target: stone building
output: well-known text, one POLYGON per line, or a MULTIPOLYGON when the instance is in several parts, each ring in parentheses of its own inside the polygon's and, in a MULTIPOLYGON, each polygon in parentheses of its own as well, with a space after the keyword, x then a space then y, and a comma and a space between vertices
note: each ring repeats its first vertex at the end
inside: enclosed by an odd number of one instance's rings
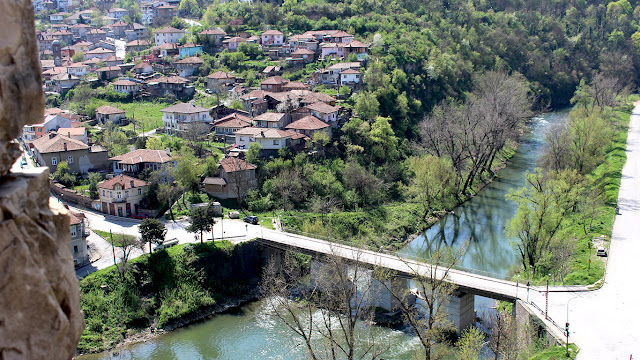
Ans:
POLYGON ((90 146, 80 141, 61 135, 52 133, 48 135, 40 137, 32 142, 34 157, 39 166, 44 166, 48 167, 51 173, 55 172, 59 163, 64 162, 68 163, 70 171, 82 174, 86 174, 91 171, 100 171, 107 170, 109 162, 108 151, 104 148, 98 145, 94 145, 90 146))
POLYGON ((74 262, 76 267, 85 265, 89 263, 90 259, 88 248, 87 238, 89 234, 88 230, 85 225, 85 216, 81 213, 70 212, 70 232, 71 238, 70 247, 74 262))
POLYGON ((127 217, 138 213, 139 204, 143 198, 144 192, 147 186, 147 182, 125 175, 121 174, 99 184, 98 185, 100 208, 99 210, 107 214, 123 217, 127 217))
POLYGON ((237 198, 239 193, 241 197, 246 195, 249 190, 253 190, 257 188, 257 183, 256 172, 257 166, 239 158, 231 157, 223 158, 219 163, 219 173, 217 177, 208 177, 204 179, 203 183, 205 191, 212 196, 220 199, 237 198))

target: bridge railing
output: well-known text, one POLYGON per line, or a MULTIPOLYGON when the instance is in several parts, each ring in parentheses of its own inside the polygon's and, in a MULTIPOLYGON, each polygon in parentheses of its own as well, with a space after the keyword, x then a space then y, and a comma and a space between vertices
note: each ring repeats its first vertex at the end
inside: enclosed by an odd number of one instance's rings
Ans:
MULTIPOLYGON (((355 244, 351 242, 327 236, 308 233, 295 229, 289 227, 283 226, 282 229, 283 232, 290 233, 312 238, 349 246, 357 246, 360 244, 355 244)), ((402 254, 368 244, 365 248, 367 250, 398 257, 402 259, 411 260, 417 262, 429 264, 431 259, 418 256, 411 254, 402 254)), ((497 279, 506 280, 512 280, 509 276, 466 267, 454 264, 452 268, 456 270, 497 279)), ((446 265, 442 265, 439 267, 443 267, 446 265)))

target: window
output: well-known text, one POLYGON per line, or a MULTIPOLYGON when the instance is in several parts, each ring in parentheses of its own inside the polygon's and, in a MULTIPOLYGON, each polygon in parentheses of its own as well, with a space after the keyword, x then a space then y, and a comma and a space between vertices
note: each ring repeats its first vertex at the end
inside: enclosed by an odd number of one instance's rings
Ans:
POLYGON ((239 139, 239 141, 244 141, 244 137, 243 139, 242 135, 239 139))
POLYGON ((118 191, 117 194, 117 198, 120 199, 122 198, 122 196, 121 192, 118 191))
POLYGON ((76 235, 76 226, 71 226, 71 230, 70 232, 72 237, 75 237, 76 235))
POLYGON ((127 189, 125 192, 125 197, 128 197, 129 196, 129 192, 127 189))
POLYGON ((102 193, 103 196, 105 196, 105 190, 103 190, 102 193))
POLYGON ((273 140, 273 145, 279 145, 279 140, 273 140))
POLYGON ((74 254, 77 253, 78 253, 78 247, 76 246, 74 246, 73 250, 74 248, 74 254))
POLYGON ((138 191, 138 195, 141 195, 142 193, 142 188, 139 188, 138 191))
POLYGON ((73 156, 68 156, 68 164, 72 164, 73 162, 73 156))
POLYGON ((57 166, 57 159, 56 157, 52 157, 51 160, 51 164, 55 166, 56 164, 57 166))

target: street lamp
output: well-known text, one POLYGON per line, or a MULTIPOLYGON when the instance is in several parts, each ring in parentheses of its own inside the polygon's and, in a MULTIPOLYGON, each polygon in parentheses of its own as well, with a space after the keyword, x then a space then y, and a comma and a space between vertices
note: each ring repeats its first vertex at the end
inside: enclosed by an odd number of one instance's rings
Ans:
POLYGON ((573 297, 567 301, 566 310, 566 324, 565 328, 566 332, 566 357, 569 357, 569 309, 569 303, 574 299, 578 298, 578 296, 573 297))
POLYGON ((517 275, 516 291, 516 301, 518 298, 518 294, 519 282, 520 274, 517 275))

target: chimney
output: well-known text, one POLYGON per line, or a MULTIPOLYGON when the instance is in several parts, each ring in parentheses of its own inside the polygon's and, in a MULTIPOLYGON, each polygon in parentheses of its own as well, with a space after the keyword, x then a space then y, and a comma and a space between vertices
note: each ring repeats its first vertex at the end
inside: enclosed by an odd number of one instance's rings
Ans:
POLYGON ((49 139, 53 139, 56 135, 56 133, 54 132, 50 132, 49 135, 49 139))
POLYGON ((130 187, 133 188, 134 186, 134 182, 132 179, 130 182, 130 187))
POLYGON ((191 100, 190 104, 192 104, 190 105, 195 107, 195 100, 191 100))
POLYGON ((65 142, 63 143, 64 149, 65 153, 67 150, 67 143, 65 142))
POLYGON ((171 156, 171 152, 169 147, 167 147, 166 150, 166 154, 169 156, 171 156))

